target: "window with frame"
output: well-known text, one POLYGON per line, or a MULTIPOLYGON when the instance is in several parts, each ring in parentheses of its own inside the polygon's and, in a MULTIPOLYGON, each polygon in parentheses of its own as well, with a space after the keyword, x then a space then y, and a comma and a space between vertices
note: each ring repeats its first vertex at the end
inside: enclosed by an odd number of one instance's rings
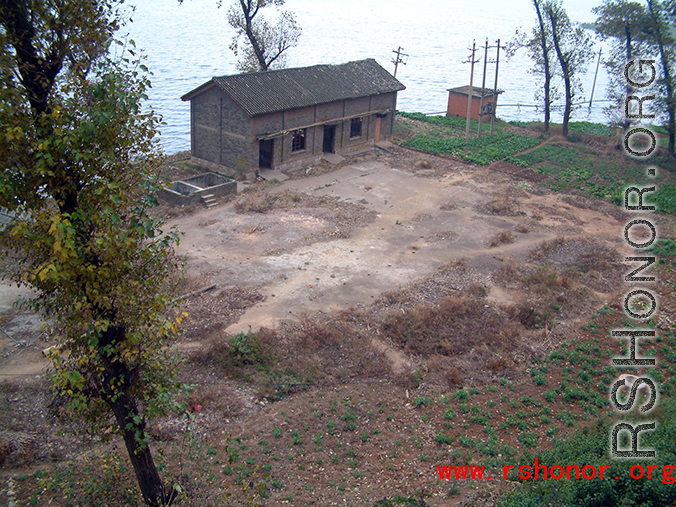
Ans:
POLYGON ((292 145, 292 152, 301 151, 306 149, 306 133, 307 129, 296 130, 293 134, 292 145))
POLYGON ((350 133, 350 138, 354 138, 361 137, 362 133, 362 118, 354 118, 351 120, 350 133))

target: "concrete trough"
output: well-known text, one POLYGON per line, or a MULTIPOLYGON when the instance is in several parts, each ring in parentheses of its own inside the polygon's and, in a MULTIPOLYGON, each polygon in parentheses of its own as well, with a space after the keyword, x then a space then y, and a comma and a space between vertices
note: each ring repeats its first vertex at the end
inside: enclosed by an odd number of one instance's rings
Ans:
POLYGON ((177 205, 183 205, 203 202, 203 197, 210 196, 214 198, 231 194, 237 192, 237 183, 234 179, 215 173, 209 172, 181 180, 171 182, 170 186, 166 187, 158 192, 158 197, 170 203, 177 205))

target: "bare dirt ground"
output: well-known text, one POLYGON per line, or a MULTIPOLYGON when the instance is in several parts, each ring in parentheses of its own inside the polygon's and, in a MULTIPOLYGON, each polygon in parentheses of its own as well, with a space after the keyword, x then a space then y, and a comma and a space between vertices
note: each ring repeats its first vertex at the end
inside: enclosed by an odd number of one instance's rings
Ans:
POLYGON ((314 197, 332 197, 341 201, 329 200, 317 206, 274 209, 265 213, 236 213, 234 202, 170 221, 185 233, 178 252, 186 257, 190 271, 222 289, 233 287, 255 288, 263 297, 225 330, 231 333, 276 326, 281 322, 297 319, 300 314, 320 311, 329 313, 355 306, 369 305, 384 292, 432 274, 442 265, 463 257, 476 272, 473 280, 458 280, 458 289, 479 281, 488 287, 488 298, 501 303, 517 303, 521 294, 498 287, 492 281, 492 275, 508 258, 521 259, 538 243, 558 237, 593 237, 614 247, 621 248, 620 221, 597 206, 590 209, 574 206, 556 194, 538 195, 528 191, 530 184, 513 180, 510 175, 392 147, 391 153, 380 153, 362 161, 319 176, 287 181, 269 189, 270 194, 302 194, 314 197), (368 223, 360 227, 345 226, 333 211, 337 202, 354 207, 354 213, 365 217, 368 223), (513 233, 514 242, 490 247, 491 239, 502 231, 513 233))
MULTIPOLYGON (((188 357, 180 377, 193 388, 185 410, 152 426, 157 459, 163 474, 183 487, 185 505, 369 505, 386 496, 424 493, 429 505, 494 505, 495 495, 514 486, 508 481, 497 480, 462 484, 439 482, 436 464, 473 463, 487 456, 515 461, 519 452, 541 444, 590 418, 588 408, 559 400, 543 407, 542 392, 570 380, 570 363, 542 366, 542 384, 533 384, 531 367, 563 342, 595 343, 598 330, 580 331, 596 315, 607 328, 619 317, 618 292, 624 271, 617 254, 631 254, 621 237, 626 220, 616 206, 575 196, 550 194, 503 162, 485 168, 394 147, 352 158, 335 168, 324 165, 280 184, 255 184, 234 199, 210 209, 172 210, 169 222, 185 233, 177 252, 186 257, 187 277, 182 294, 215 285, 182 301, 181 308, 190 314, 179 344, 188 357), (229 336, 265 328, 251 350, 235 358, 229 336)), ((137 505, 138 495, 119 441, 103 444, 93 437, 79 447, 63 434, 68 425, 55 416, 44 378, 34 378, 46 366, 39 350, 49 345, 34 315, 11 307, 15 289, 0 290, 1 325, 20 345, 6 340, 0 374, 5 378, 0 395, 0 458, 5 465, 0 500, 29 505, 80 504, 137 505), (92 472, 102 478, 94 486, 87 481, 92 472), (25 420, 35 429, 25 432, 25 420)))
MULTIPOLYGON (((260 213, 238 213, 234 201, 170 220, 166 226, 176 226, 184 233, 177 254, 185 256, 192 287, 216 285, 215 289, 190 301, 187 341, 207 339, 222 329, 232 334, 296 321, 301 314, 326 313, 369 305, 383 293, 434 274, 442 265, 464 258, 473 271, 471 277, 457 280, 455 289, 462 290, 477 282, 488 289, 488 300, 510 305, 523 299, 523 290, 511 290, 493 282, 493 274, 509 259, 524 260, 531 249, 543 241, 558 238, 592 237, 615 248, 623 248, 617 206, 552 194, 537 195, 528 181, 515 181, 509 171, 501 172, 505 162, 493 168, 483 168, 392 146, 388 152, 379 151, 322 174, 247 190, 262 199, 261 195, 296 196, 291 206, 282 205, 260 213), (492 239, 501 232, 511 233, 514 241, 491 246, 492 239)), ((29 311, 12 307, 15 300, 30 293, 4 282, 0 295, 5 324, 0 343, 6 355, 0 363, 0 375, 39 374, 47 364, 40 352, 51 344, 41 329, 43 323, 29 311)))

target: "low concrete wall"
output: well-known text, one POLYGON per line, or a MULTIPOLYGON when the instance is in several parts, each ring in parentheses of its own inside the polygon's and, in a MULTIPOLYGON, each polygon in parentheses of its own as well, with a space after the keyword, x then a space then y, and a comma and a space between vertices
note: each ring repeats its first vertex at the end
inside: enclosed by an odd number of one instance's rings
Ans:
POLYGON ((205 173, 182 180, 172 182, 170 186, 158 192, 158 197, 170 203, 177 205, 184 205, 202 202, 202 196, 209 195, 216 197, 236 193, 237 189, 237 182, 229 177, 214 173, 205 173))
POLYGON ((208 170, 215 171, 219 173, 224 174, 237 180, 246 179, 251 180, 255 178, 254 171, 249 172, 237 170, 227 166, 218 164, 210 161, 193 156, 190 157, 191 162, 208 170))

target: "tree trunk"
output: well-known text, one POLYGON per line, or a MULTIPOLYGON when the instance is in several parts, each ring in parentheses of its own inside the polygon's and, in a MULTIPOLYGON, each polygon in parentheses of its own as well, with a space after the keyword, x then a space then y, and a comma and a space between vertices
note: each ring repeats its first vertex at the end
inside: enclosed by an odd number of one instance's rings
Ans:
POLYGON ((3 24, 6 30, 10 43, 15 49, 18 68, 22 84, 27 91, 27 95, 35 118, 39 118, 44 113, 50 112, 48 98, 56 78, 62 67, 64 55, 55 49, 55 44, 48 48, 46 61, 40 56, 35 45, 36 33, 30 19, 30 13, 23 0, 4 0, 0 6, 0 16, 5 18, 3 24))
MULTIPOLYGON (((145 440, 146 434, 146 425, 144 419, 140 416, 135 398, 129 390, 129 386, 133 373, 123 361, 115 354, 110 355, 107 349, 126 339, 126 328, 122 326, 113 326, 102 332, 99 344, 105 369, 104 384, 104 398, 112 410, 123 436, 128 453, 131 462, 146 505, 150 507, 161 507, 170 504, 164 490, 164 486, 156 467, 148 444, 145 440)), ((111 312, 108 316, 111 320, 115 321, 115 312, 111 312)))
MULTIPOLYGON (((550 122, 550 114, 551 116, 550 108, 551 104, 550 89, 551 85, 550 82, 551 80, 548 74, 547 76, 546 74, 544 88, 545 86, 545 99, 544 122, 544 132, 547 133, 549 132, 550 122)), ((549 72, 547 68, 545 72, 549 72)))
POLYGON ((558 14, 550 9, 547 12, 552 28, 552 38, 554 46, 561 68, 564 80, 565 94, 565 102, 563 119, 562 136, 568 137, 568 124, 571 112, 572 104, 572 92, 570 70, 569 63, 562 51, 560 44, 560 37, 558 19, 558 14))
MULTIPOLYGON (((625 33, 626 43, 625 52, 626 62, 630 62, 632 59, 632 40, 630 27, 627 25, 625 25, 625 33)), ((632 90, 631 86, 627 80, 625 87, 626 97, 632 95, 632 90)), ((625 132, 631 125, 631 120, 626 117, 622 125, 625 132)))
POLYGON ((240 4, 242 8, 245 20, 245 32, 251 44, 261 71, 268 71, 268 63, 266 62, 264 53, 260 46, 260 45, 253 30, 253 21, 260 8, 260 4, 256 1, 256 6, 252 13, 253 6, 250 0, 246 5, 243 0, 240 0, 240 4))
POLYGON ((545 104, 544 113, 544 131, 546 134, 549 130, 550 118, 550 107, 551 101, 550 96, 551 80, 549 62, 549 51, 547 44, 545 28, 538 0, 533 0, 537 15, 540 28, 540 37, 543 54, 544 82, 544 100, 545 104))
POLYGON ((107 401, 113 411, 119 426, 122 430, 126 448, 137 478, 145 503, 150 507, 161 507, 167 505, 167 498, 165 494, 163 483, 156 468, 149 446, 141 441, 145 434, 145 422, 139 417, 135 402, 132 395, 125 389, 117 396, 107 401))
POLYGON ((666 93, 666 99, 668 118, 668 127, 669 139, 668 152, 673 155, 675 154, 676 120, 676 99, 673 80, 668 60, 669 56, 665 47, 665 39, 664 28, 661 24, 660 13, 654 10, 653 0, 648 0, 649 9, 655 27, 656 35, 656 41, 658 45, 664 78, 666 93))
POLYGON ((665 52, 664 45, 660 42, 660 56, 661 58, 667 95, 666 99, 668 118, 668 134, 669 138, 668 143, 668 151, 671 155, 675 155, 676 122, 676 98, 669 66, 668 57, 665 52))
POLYGON ((566 138, 568 135, 568 126, 571 113, 572 103, 572 98, 570 78, 569 74, 565 74, 564 82, 565 92, 565 103, 563 119, 562 134, 566 138))

